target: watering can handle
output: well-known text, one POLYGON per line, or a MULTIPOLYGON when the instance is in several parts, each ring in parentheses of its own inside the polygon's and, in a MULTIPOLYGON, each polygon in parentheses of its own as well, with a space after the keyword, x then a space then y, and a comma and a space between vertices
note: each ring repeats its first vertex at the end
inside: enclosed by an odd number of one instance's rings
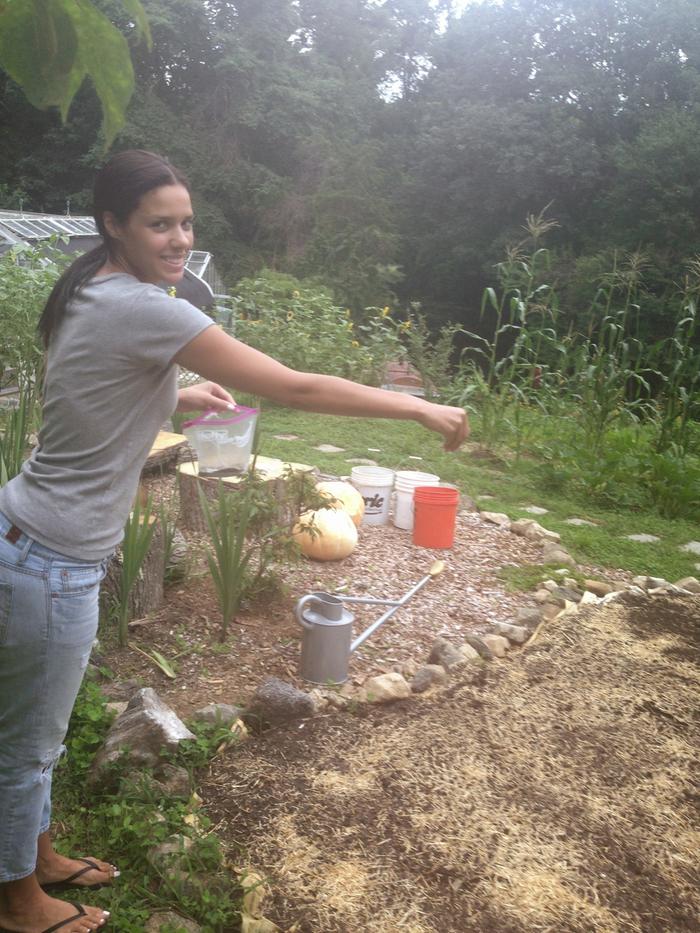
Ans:
POLYGON ((312 594, 307 594, 298 601, 296 607, 295 612, 297 620, 303 627, 309 630, 314 626, 303 618, 303 611, 307 604, 312 601, 317 601, 317 597, 312 594))

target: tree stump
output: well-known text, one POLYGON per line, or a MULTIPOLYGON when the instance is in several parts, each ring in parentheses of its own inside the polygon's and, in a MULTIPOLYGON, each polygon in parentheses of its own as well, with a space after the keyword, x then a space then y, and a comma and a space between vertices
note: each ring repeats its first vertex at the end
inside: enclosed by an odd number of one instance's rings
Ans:
POLYGON ((148 474, 158 471, 162 473, 174 466, 191 452, 186 437, 183 435, 165 431, 160 431, 156 438, 142 470, 142 474, 148 474))
MULTIPOLYGON (((197 533, 208 533, 208 528, 199 498, 200 488, 209 502, 217 502, 219 495, 219 485, 222 481, 227 493, 236 494, 240 492, 245 474, 215 474, 199 475, 197 462, 184 462, 177 467, 180 498, 179 526, 185 530, 197 533)), ((294 472, 314 473, 316 467, 297 463, 288 463, 272 458, 258 456, 256 464, 256 475, 269 485, 280 504, 280 523, 291 517, 283 515, 286 485, 286 473, 289 468, 294 472)))
MULTIPOLYGON (((130 619, 137 620, 162 606, 164 591, 165 554, 165 542, 162 527, 156 516, 151 515, 150 523, 157 523, 149 548, 129 596, 129 611, 130 619)), ((122 554, 120 546, 110 562, 101 589, 102 596, 109 602, 121 602, 122 554)))

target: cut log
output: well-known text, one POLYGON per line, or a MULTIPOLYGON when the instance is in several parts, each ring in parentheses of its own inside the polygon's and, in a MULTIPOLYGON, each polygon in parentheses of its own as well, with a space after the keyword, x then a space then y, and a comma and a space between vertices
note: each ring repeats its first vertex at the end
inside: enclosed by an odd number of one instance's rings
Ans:
POLYGON ((165 431, 160 431, 155 440, 142 471, 146 474, 158 471, 162 472, 175 467, 180 460, 193 455, 188 443, 187 438, 183 435, 165 431))
MULTIPOLYGON (((157 522, 150 546, 129 596, 129 613, 131 619, 136 620, 158 609, 162 605, 164 592, 165 542, 161 524, 155 516, 150 516, 150 523, 157 522)), ((108 602, 119 602, 122 572, 122 553, 120 547, 110 562, 101 589, 102 597, 108 602)))
MULTIPOLYGON (((179 525, 185 530, 198 533, 208 533, 206 520, 200 504, 198 491, 200 487, 210 503, 219 499, 219 484, 223 482, 225 490, 237 495, 241 489, 241 483, 245 476, 237 473, 228 475, 216 474, 199 475, 197 462, 184 462, 178 466, 178 478, 180 497, 179 525)), ((285 497, 286 480, 285 475, 290 468, 293 473, 303 472, 313 474, 317 468, 305 464, 289 463, 273 458, 258 456, 256 466, 256 475, 271 486, 282 510, 285 497)), ((280 523, 291 522, 294 516, 280 514, 280 523)))

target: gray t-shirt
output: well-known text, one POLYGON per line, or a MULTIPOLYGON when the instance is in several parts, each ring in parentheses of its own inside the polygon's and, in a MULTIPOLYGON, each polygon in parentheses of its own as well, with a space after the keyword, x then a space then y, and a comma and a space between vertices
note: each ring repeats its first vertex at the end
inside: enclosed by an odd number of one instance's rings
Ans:
POLYGON ((140 472, 160 427, 177 405, 177 367, 171 361, 181 348, 214 322, 187 301, 170 297, 161 289, 121 272, 93 279, 69 302, 65 317, 51 338, 47 359, 42 426, 37 446, 19 474, 0 490, 0 511, 32 538, 66 556, 97 561, 110 554, 122 538, 124 524, 134 501, 140 472))

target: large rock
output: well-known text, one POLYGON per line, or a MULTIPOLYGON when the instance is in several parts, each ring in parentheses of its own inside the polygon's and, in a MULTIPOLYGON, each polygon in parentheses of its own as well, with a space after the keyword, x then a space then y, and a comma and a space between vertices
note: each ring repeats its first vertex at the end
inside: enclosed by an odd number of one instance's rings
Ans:
POLYGON ((534 541, 542 541, 546 540, 555 543, 560 542, 560 535, 543 527, 536 521, 529 519, 521 519, 511 523, 510 529, 512 533, 534 541))
POLYGON ((511 520, 507 514, 487 511, 481 511, 480 514, 481 519, 485 522, 497 525, 499 527, 509 530, 511 527, 511 520))
POLYGON ((443 665, 427 664, 420 668, 413 676, 410 683, 410 688, 413 693, 423 693, 431 687, 435 685, 439 686, 444 685, 448 680, 449 676, 443 665))
POLYGON ((173 711, 158 696, 152 688, 142 688, 131 699, 126 709, 113 723, 102 747, 98 752, 93 763, 91 772, 93 780, 102 775, 106 767, 124 758, 134 766, 156 768, 165 754, 174 753, 181 741, 195 738, 173 711))
POLYGON ((518 611, 516 617, 516 624, 529 629, 534 629, 542 621, 542 612, 541 608, 522 607, 518 611))
POLYGON ((254 725, 264 723, 271 725, 277 725, 298 719, 312 716, 315 711, 314 699, 307 693, 275 677, 270 676, 266 678, 256 690, 252 698, 250 706, 245 715, 245 721, 254 725))
POLYGON ((407 698, 411 696, 411 688, 403 676, 396 671, 369 678, 364 684, 361 692, 366 700, 373 703, 385 703, 407 698))
POLYGON ((494 660, 494 655, 481 636, 471 633, 466 633, 463 636, 467 645, 474 649, 483 660, 494 660))
POLYGON ((675 582, 675 586, 688 592, 695 594, 700 594, 700 582, 695 576, 690 576, 681 579, 675 582))
POLYGON ((201 933, 202 929, 200 925, 189 919, 183 917, 173 911, 160 911, 151 916, 144 927, 144 933, 160 933, 164 930, 170 931, 170 933, 201 933))
POLYGON ((510 647, 510 643, 508 639, 501 635, 490 634, 486 634, 482 636, 484 642, 489 648, 495 657, 502 658, 506 655, 510 647))
POLYGON ((519 644, 525 643, 531 636, 531 631, 525 627, 501 622, 494 622, 493 625, 497 633, 504 636, 510 641, 519 644))
POLYGON ((478 657, 476 650, 468 645, 464 645, 456 647, 442 637, 438 637, 433 643, 428 660, 428 664, 434 664, 443 666, 448 672, 462 666, 472 660, 478 657))
POLYGON ((228 704, 222 703, 213 703, 194 712, 191 718, 195 722, 200 722, 214 725, 231 726, 235 721, 241 717, 244 712, 242 708, 228 704))
POLYGON ((584 579, 584 585, 585 589, 590 592, 599 597, 603 597, 609 593, 613 592, 613 587, 608 583, 593 579, 584 579))
POLYGON ((566 565, 575 566, 575 562, 571 555, 559 544, 553 541, 544 540, 543 549, 543 562, 549 564, 566 565))

